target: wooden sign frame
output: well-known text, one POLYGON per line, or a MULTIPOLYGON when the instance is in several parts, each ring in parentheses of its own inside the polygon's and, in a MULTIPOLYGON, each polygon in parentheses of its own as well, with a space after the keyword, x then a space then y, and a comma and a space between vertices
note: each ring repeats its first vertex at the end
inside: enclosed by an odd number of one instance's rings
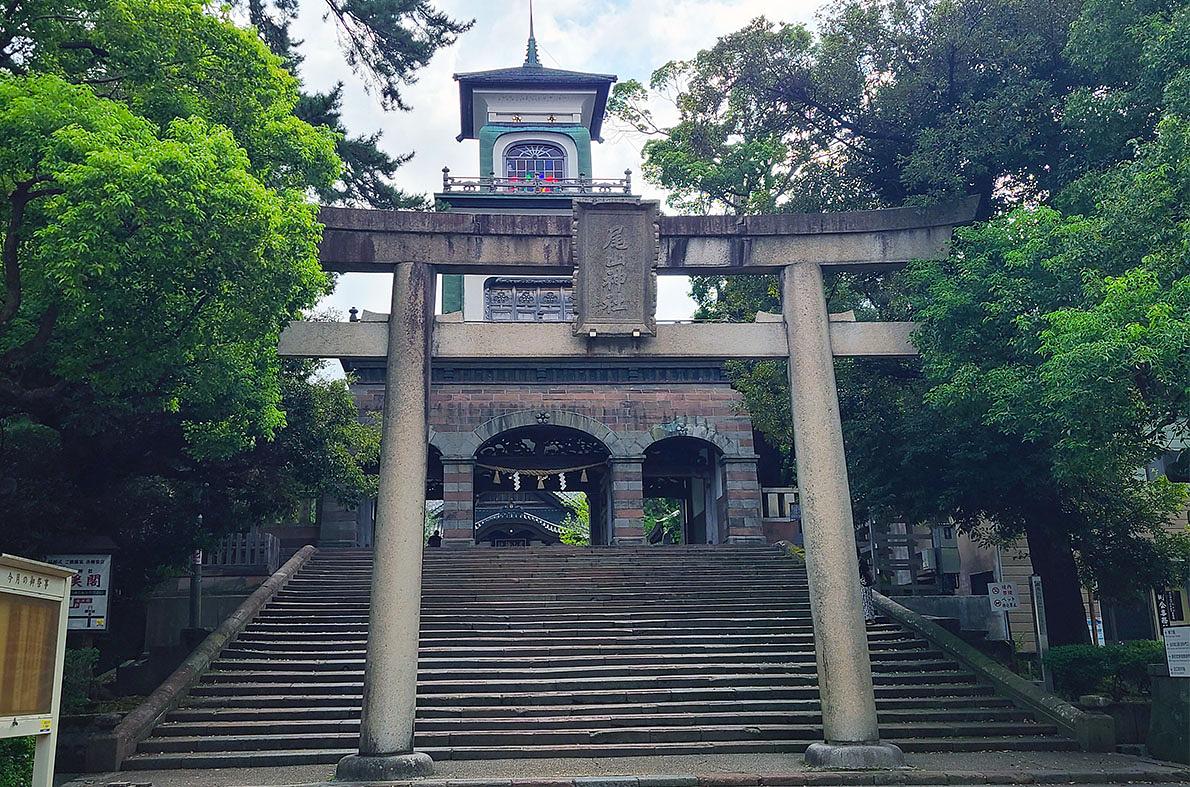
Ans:
MULTIPOLYGON (((48 674, 42 667, 35 707, 19 706, 14 698, 0 697, 0 711, 0 738, 34 736, 36 740, 32 787, 52 787, 59 718, 70 593, 70 579, 76 572, 58 566, 0 553, 0 598, 8 609, 16 609, 18 604, 56 605, 56 619, 52 612, 48 622, 54 633, 52 643, 42 643, 50 652, 47 660, 53 661, 48 674), (44 698, 48 687, 48 703, 44 698)), ((0 648, 13 649, 12 633, 0 628, 0 648)), ((0 670, 5 669, 5 662, 12 654, 0 654, 0 670)))

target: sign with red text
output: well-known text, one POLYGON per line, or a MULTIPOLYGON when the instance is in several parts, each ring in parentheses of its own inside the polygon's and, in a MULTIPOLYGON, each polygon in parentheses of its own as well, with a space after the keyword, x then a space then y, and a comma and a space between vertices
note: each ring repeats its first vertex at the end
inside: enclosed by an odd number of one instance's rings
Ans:
POLYGON ((993 583, 988 585, 988 593, 992 609, 996 611, 1007 611, 1019 609, 1020 604, 1014 583, 993 583))
POLYGON ((68 622, 68 630, 102 631, 108 629, 108 608, 110 591, 111 555, 100 554, 76 555, 47 556, 47 562, 78 572, 71 579, 72 583, 68 622))

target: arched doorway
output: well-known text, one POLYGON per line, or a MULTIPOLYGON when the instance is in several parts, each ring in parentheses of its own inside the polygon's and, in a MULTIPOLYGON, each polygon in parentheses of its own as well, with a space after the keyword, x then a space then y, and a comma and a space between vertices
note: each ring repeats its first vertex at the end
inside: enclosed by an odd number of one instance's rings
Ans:
POLYGON ((609 449, 601 440, 581 430, 547 423, 511 428, 486 440, 475 452, 474 497, 475 541, 478 546, 535 546, 568 543, 607 544, 609 539, 606 511, 609 449), (581 521, 584 512, 587 519, 585 526, 581 521))
POLYGON ((725 520, 724 486, 721 460, 722 452, 714 443, 694 437, 676 436, 657 441, 646 447, 643 468, 643 484, 645 503, 645 539, 654 544, 678 543, 693 544, 720 543, 724 540, 721 523, 725 520))

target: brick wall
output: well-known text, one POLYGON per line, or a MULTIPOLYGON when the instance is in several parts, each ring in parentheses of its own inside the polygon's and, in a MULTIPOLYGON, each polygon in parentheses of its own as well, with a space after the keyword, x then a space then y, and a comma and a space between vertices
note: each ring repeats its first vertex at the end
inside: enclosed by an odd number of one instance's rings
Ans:
MULTIPOLYGON (((490 420, 513 413, 575 413, 610 429, 621 450, 612 463, 612 530, 614 539, 628 544, 640 539, 639 520, 641 513, 641 462, 645 448, 654 441, 678 434, 716 441, 723 455, 723 493, 718 502, 718 518, 725 523, 724 532, 734 541, 764 540, 760 525, 760 488, 757 480, 751 420, 744 410, 741 395, 722 382, 613 384, 533 383, 462 383, 436 382, 431 387, 429 420, 444 460, 444 495, 443 526, 445 539, 463 538, 472 518, 469 462, 477 445, 471 433, 490 420)), ((353 391, 362 411, 382 409, 384 392, 381 384, 355 384, 353 391)))

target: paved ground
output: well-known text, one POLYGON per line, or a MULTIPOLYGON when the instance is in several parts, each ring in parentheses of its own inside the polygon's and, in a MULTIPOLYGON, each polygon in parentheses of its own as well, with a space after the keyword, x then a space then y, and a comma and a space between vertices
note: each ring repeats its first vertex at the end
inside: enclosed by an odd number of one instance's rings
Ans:
MULTIPOLYGON (((619 787, 691 787, 698 785, 878 785, 1070 783, 1107 784, 1142 782, 1153 784, 1190 784, 1190 767, 1121 754, 999 752, 956 754, 911 754, 909 769, 887 772, 831 772, 806 770, 799 755, 758 754, 580 759, 542 759, 449 761, 437 763, 435 776, 420 783, 426 787, 454 782, 460 787, 496 786, 553 787, 615 785, 619 787)), ((59 787, 114 787, 121 785, 161 787, 276 787, 280 785, 320 786, 333 776, 333 765, 250 769, 213 769, 129 772, 61 777, 54 782, 59 787)))

